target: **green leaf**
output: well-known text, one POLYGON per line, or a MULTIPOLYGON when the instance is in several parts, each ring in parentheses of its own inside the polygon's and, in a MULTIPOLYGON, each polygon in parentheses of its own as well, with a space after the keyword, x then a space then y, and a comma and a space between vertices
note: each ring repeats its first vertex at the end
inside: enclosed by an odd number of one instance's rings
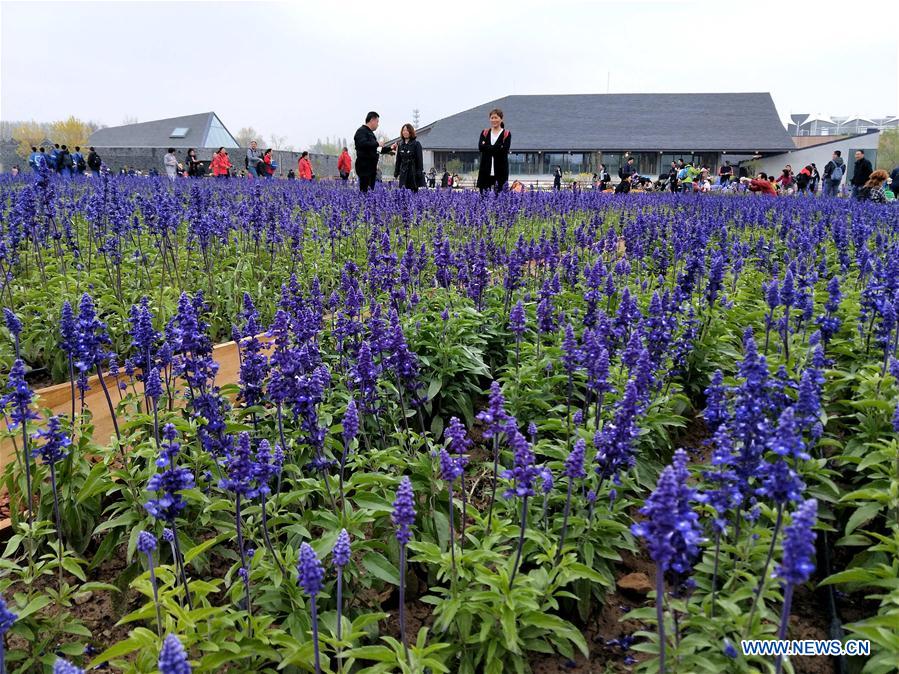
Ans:
POLYGON ((388 559, 378 552, 369 552, 363 557, 362 562, 363 566, 373 575, 383 581, 399 586, 400 580, 399 573, 397 569, 388 559))
POLYGON ((859 526, 867 522, 877 515, 881 508, 880 503, 868 503, 858 508, 850 517, 847 523, 845 531, 845 535, 849 535, 859 526))
POLYGON ((51 603, 52 599, 46 595, 42 595, 32 599, 23 609, 15 611, 18 615, 18 620, 23 620, 51 603))
POLYGON ((219 543, 229 538, 229 536, 225 534, 221 534, 218 536, 207 540, 195 546, 185 553, 184 558, 184 564, 190 563, 194 559, 219 543))

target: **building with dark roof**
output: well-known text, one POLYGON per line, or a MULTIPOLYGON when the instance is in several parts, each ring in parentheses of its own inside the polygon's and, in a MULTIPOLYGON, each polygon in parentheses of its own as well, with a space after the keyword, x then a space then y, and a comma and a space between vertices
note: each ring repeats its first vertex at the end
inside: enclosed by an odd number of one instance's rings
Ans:
POLYGON ((433 166, 440 170, 448 166, 464 172, 477 170, 479 158, 477 150, 478 135, 488 124, 488 111, 497 107, 503 110, 506 127, 512 134, 512 151, 510 155, 510 175, 547 175, 556 164, 569 173, 593 173, 601 162, 613 176, 630 155, 635 157, 638 171, 646 175, 658 175, 675 159, 684 159, 715 168, 733 155, 733 164, 747 156, 772 154, 792 150, 794 146, 768 93, 724 93, 720 94, 626 94, 514 95, 491 101, 424 126, 416 131, 424 151, 426 168, 433 166))
POLYGON ((203 113, 99 129, 90 136, 89 145, 100 147, 161 148, 210 148, 214 150, 222 146, 229 149, 239 148, 239 144, 223 124, 214 112, 203 113))

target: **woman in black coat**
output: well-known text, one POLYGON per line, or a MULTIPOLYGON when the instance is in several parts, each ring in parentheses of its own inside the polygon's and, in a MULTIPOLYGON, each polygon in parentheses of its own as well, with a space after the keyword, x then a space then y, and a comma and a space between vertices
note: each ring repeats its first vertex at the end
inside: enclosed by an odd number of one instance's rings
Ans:
POLYGON ((481 132, 479 139, 480 163, 477 186, 482 191, 493 188, 498 192, 502 190, 509 177, 509 166, 508 157, 511 145, 511 134, 504 127, 502 110, 496 108, 489 112, 490 127, 481 132))
POLYGON ((423 157, 422 146, 416 138, 414 127, 410 124, 405 123, 401 130, 402 141, 395 146, 396 156, 394 175, 398 182, 398 186, 417 192, 419 187, 424 185, 423 157))

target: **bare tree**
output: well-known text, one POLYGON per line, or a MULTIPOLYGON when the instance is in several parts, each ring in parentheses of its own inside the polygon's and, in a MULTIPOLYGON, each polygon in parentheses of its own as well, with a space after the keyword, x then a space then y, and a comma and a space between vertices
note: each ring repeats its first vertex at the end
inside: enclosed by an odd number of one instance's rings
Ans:
POLYGON ((277 150, 281 150, 285 149, 287 138, 286 136, 281 136, 276 134, 272 134, 269 136, 270 148, 277 150))
POLYGON ((420 109, 414 108, 412 111, 412 120, 413 127, 417 129, 420 123, 420 109))
POLYGON ((252 127, 243 127, 236 133, 235 139, 242 148, 248 147, 251 141, 255 140, 258 141, 262 135, 252 127))
POLYGON ((135 124, 139 122, 138 117, 130 115, 125 115, 122 120, 122 126, 135 124))

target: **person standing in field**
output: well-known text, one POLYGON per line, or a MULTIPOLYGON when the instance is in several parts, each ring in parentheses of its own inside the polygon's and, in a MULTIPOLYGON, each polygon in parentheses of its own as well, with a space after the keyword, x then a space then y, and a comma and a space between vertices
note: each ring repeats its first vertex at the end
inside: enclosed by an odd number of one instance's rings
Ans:
POLYGON ((89 148, 89 152, 87 160, 87 164, 91 171, 96 174, 99 174, 102 164, 101 158, 93 146, 89 148))
POLYGON ((176 152, 175 148, 169 148, 167 153, 164 157, 163 162, 168 179, 174 182, 178 168, 178 161, 175 152, 176 152))
POLYGON ((354 141, 356 153, 356 171, 359 181, 359 188, 361 192, 366 192, 374 188, 378 173, 378 159, 381 154, 392 154, 391 147, 385 147, 382 142, 378 141, 374 133, 377 129, 379 124, 379 114, 373 110, 366 114, 365 123, 354 133, 354 141))
POLYGON ((246 167, 249 175, 255 178, 260 177, 260 170, 265 167, 260 167, 260 164, 263 160, 263 154, 257 147, 257 142, 253 139, 246 153, 246 167))
POLYGON ((347 148, 344 147, 338 159, 337 167, 341 180, 346 184, 352 169, 352 161, 347 148))
POLYGON ((213 156, 211 166, 214 177, 221 179, 226 179, 229 177, 232 166, 227 152, 224 147, 220 147, 213 156))
POLYGON ((509 177, 509 165, 508 158, 511 146, 511 133, 505 129, 503 110, 495 108, 488 113, 490 126, 482 131, 479 137, 478 147, 480 154, 480 163, 477 183, 477 187, 482 193, 491 188, 498 192, 502 190, 509 177))
POLYGON ((401 142, 395 145, 393 149, 397 153, 394 172, 394 176, 398 182, 398 186, 417 192, 419 188, 424 186, 423 153, 421 143, 417 141, 414 127, 407 122, 401 129, 401 142))
POLYGON ((861 191, 868 181, 874 171, 871 162, 865 156, 864 150, 857 150, 855 153, 855 161, 853 175, 851 181, 853 198, 859 199, 861 191))
POLYGON ((309 155, 308 151, 303 151, 299 160, 298 161, 298 165, 297 174, 300 181, 311 181, 313 178, 313 172, 311 163, 308 157, 309 155))
POLYGON ((845 165, 840 150, 835 150, 830 161, 824 166, 823 185, 823 192, 824 196, 837 196, 840 184, 845 173, 845 165))

